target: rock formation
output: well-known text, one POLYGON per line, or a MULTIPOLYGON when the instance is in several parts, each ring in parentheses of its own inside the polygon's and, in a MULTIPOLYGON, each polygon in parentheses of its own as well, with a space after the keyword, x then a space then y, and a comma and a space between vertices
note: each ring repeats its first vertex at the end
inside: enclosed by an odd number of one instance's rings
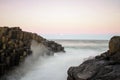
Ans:
POLYGON ((70 67, 68 71, 68 76, 67 80, 120 80, 120 36, 114 36, 114 38, 113 36, 109 42, 109 50, 107 52, 103 53, 102 54, 97 56, 93 59, 88 60, 84 62, 80 65, 77 67, 70 67))
POLYGON ((53 41, 49 41, 42 37, 34 33, 27 32, 23 31, 18 27, 11 27, 13 28, 5 27, 0 27, 0 76, 1 76, 11 70, 13 70, 11 69, 15 66, 18 66, 20 62, 24 61, 24 60, 28 55, 32 54, 32 52, 30 48, 31 44, 31 41, 34 40, 38 42, 39 43, 41 43, 46 46, 46 49, 47 47, 50 51, 55 52, 65 51, 64 50, 64 48, 59 44, 53 41))

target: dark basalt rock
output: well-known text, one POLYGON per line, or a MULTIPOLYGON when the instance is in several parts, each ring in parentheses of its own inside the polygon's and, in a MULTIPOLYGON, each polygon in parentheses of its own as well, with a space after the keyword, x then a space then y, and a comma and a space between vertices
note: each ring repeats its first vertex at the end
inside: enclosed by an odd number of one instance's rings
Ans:
POLYGON ((114 36, 114 38, 113 36, 109 42, 109 50, 107 52, 103 53, 102 54, 97 56, 93 59, 88 60, 84 62, 80 65, 77 67, 70 67, 68 71, 68 76, 67 80, 120 80, 120 36, 114 36))
POLYGON ((65 52, 64 49, 64 47, 61 47, 63 46, 53 41, 46 41, 48 40, 41 42, 49 48, 49 50, 50 50, 54 52, 65 52))
MULTIPOLYGON (((5 74, 9 71, 13 69, 12 68, 15 66, 17 66, 22 62, 23 62, 28 55, 32 54, 31 47, 30 49, 31 45, 31 41, 34 40, 38 42, 39 43, 41 43, 46 46, 46 49, 47 47, 50 51, 55 52, 65 51, 64 50, 64 48, 62 47, 63 46, 53 41, 49 41, 42 37, 34 33, 27 32, 23 31, 18 27, 10 27, 12 28, 6 27, 0 27, 0 76, 1 76, 5 74)), ((49 53, 48 55, 50 55, 49 53)))

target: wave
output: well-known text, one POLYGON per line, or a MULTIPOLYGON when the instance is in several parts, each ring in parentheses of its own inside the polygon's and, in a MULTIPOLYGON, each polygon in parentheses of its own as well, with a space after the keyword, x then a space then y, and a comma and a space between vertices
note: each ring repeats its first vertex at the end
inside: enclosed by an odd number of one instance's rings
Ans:
POLYGON ((33 53, 33 54, 27 57, 24 62, 19 65, 19 68, 18 66, 16 67, 15 68, 12 72, 10 72, 1 78, 0 79, 1 80, 18 80, 22 77, 30 71, 28 70, 31 70, 34 64, 35 66, 36 62, 39 58, 42 58, 48 55, 46 54, 50 52, 49 51, 43 44, 37 43, 37 42, 33 40, 31 44, 31 49, 33 53))
POLYGON ((5 76, 7 76, 6 80, 67 80, 67 71, 70 66, 76 66, 83 62, 85 60, 89 58, 94 58, 94 56, 99 54, 107 49, 107 45, 108 41, 57 41, 57 42, 62 44, 65 48, 66 53, 56 53, 54 54, 56 55, 52 56, 43 55, 48 53, 48 50, 41 44, 39 44, 33 41, 32 44, 31 48, 33 52, 33 55, 27 58, 24 63, 21 64, 21 66, 8 75, 5 76))

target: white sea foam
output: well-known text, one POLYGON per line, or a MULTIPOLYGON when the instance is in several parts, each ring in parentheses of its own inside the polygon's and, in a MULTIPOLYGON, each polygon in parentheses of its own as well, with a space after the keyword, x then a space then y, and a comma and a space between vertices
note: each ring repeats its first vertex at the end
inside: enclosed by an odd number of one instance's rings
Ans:
POLYGON ((27 57, 24 62, 20 64, 20 66, 16 68, 16 69, 4 76, 5 77, 0 78, 0 80, 18 80, 26 74, 29 73, 30 69, 31 71, 34 64, 35 65, 37 61, 41 56, 42 58, 46 56, 46 55, 49 51, 44 45, 40 44, 33 40, 31 45, 31 49, 33 53, 33 54, 27 57))
MULTIPOLYGON (((90 58, 101 53, 102 52, 103 52, 107 49, 107 45, 106 44, 102 45, 105 47, 98 46, 103 42, 99 43, 92 43, 97 44, 98 49, 99 48, 103 48, 104 49, 99 49, 99 50, 95 48, 82 48, 78 47, 78 48, 73 46, 69 47, 65 47, 66 53, 57 53, 53 56, 43 56, 41 58, 41 55, 43 55, 44 52, 48 52, 48 51, 43 45, 39 44, 36 43, 36 42, 32 42, 35 44, 32 44, 31 48, 33 51, 33 55, 31 57, 27 58, 24 64, 19 68, 13 72, 14 75, 9 76, 9 80, 67 80, 67 71, 70 66, 77 66, 81 63, 86 59, 88 59, 89 56, 90 58)), ((76 44, 76 41, 75 43, 73 42, 72 44, 76 44)), ((85 45, 89 43, 84 43, 85 45)), ((69 44, 68 41, 67 44, 69 44)), ((90 42, 89 44, 91 44, 90 42)))

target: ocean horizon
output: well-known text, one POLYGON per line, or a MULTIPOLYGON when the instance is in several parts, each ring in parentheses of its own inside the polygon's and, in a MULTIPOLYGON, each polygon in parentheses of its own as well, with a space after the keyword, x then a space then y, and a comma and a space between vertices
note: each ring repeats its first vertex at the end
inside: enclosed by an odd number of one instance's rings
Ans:
POLYGON ((113 36, 119 36, 120 34, 40 34, 41 36, 47 39, 52 40, 111 40, 109 39, 113 36))

